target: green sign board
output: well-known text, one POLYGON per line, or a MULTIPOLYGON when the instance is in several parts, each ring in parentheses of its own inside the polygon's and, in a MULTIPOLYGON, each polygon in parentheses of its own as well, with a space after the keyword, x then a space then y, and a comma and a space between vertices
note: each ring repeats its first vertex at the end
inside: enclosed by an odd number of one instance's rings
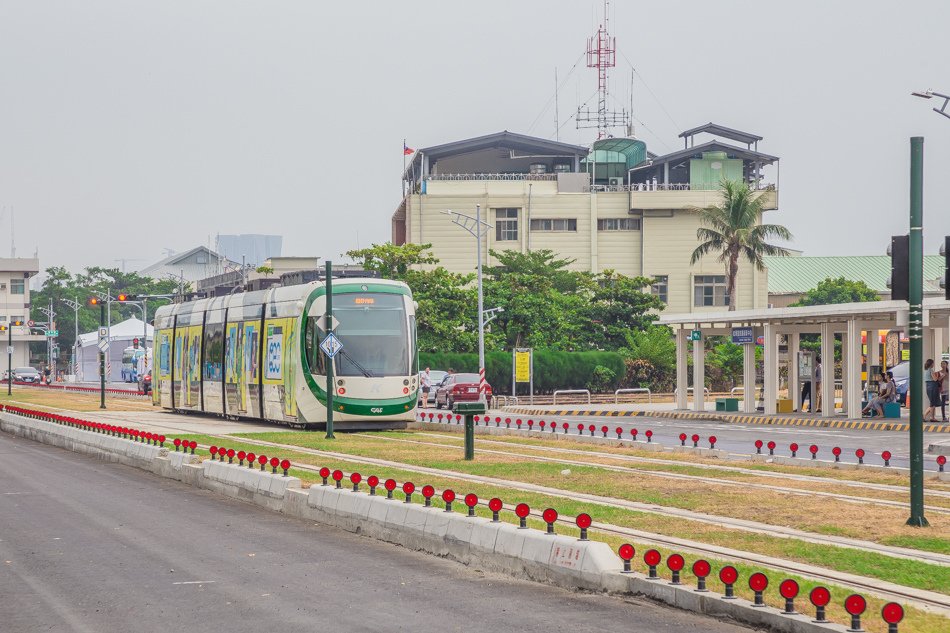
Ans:
POLYGON ((44 334, 48 337, 57 337, 59 333, 58 334, 58 330, 46 330, 44 334))
POLYGON ((689 340, 694 341, 701 341, 702 339, 702 334, 700 330, 692 330, 690 334, 689 340))

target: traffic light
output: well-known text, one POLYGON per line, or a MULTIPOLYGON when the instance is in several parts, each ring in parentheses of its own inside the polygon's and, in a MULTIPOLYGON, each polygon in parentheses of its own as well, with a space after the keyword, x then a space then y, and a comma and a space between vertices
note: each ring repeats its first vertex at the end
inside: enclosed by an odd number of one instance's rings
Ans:
POLYGON ((116 298, 118 302, 126 302, 135 301, 138 299, 137 295, 133 295, 124 293, 119 293, 116 298))
POLYGON ((891 300, 909 300, 909 235, 892 236, 887 252, 891 259, 891 273, 887 286, 891 291, 891 300))
POLYGON ((100 305, 101 301, 98 297, 90 297, 87 301, 88 305, 95 307, 96 306, 100 305))
POLYGON ((945 299, 950 300, 950 236, 945 236, 945 240, 940 249, 940 255, 944 257, 945 265, 944 273, 941 280, 940 285, 944 289, 945 295, 945 299))

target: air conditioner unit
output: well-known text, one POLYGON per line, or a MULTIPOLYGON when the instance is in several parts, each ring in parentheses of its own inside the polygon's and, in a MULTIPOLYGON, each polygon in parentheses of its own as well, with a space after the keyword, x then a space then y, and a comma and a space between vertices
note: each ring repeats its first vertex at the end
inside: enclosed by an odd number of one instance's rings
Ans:
POLYGON ((611 177, 610 179, 609 177, 609 182, 610 186, 622 186, 626 183, 624 183, 624 178, 622 177, 611 177))

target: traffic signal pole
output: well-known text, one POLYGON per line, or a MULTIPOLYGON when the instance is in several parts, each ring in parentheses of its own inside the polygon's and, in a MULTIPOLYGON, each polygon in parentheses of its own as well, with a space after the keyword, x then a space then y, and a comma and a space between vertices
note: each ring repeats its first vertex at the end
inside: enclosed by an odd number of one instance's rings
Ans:
MULTIPOLYGON (((100 408, 105 410, 106 406, 105 402, 106 372, 105 352, 100 349, 99 354, 100 386, 100 408)), ((106 316, 106 306, 101 302, 99 302, 100 314, 100 332, 104 324, 106 316)))
POLYGON ((910 209, 909 264, 909 311, 908 328, 910 351, 909 385, 911 401, 909 438, 910 446, 910 516, 906 523, 913 526, 924 527, 930 525, 924 515, 923 452, 923 365, 924 361, 923 338, 923 251, 922 224, 923 137, 911 137, 910 209))
POLYGON ((13 349, 12 342, 12 324, 7 326, 8 338, 8 345, 7 349, 8 353, 8 377, 7 381, 8 385, 8 396, 12 394, 12 353, 13 349))

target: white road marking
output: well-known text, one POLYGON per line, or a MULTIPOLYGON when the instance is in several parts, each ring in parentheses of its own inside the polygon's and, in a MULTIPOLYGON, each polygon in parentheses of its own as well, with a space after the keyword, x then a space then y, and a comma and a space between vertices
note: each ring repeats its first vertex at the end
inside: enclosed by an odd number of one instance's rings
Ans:
POLYGON ((204 584, 211 584, 217 581, 185 581, 183 582, 175 582, 171 584, 176 585, 183 585, 204 584))

